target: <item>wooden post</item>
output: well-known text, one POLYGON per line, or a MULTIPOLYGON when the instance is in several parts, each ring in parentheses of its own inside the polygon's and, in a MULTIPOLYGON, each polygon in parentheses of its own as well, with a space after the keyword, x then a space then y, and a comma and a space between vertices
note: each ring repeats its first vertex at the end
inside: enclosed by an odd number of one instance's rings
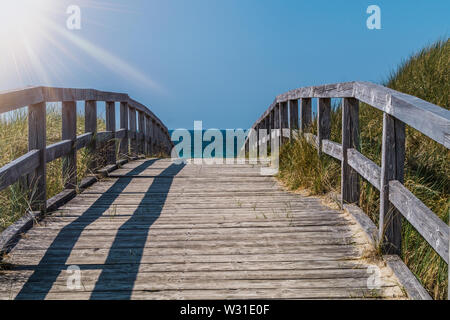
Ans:
POLYGON ((290 126, 290 140, 293 141, 294 139, 294 135, 297 134, 298 136, 299 121, 298 104, 298 100, 289 100, 289 106, 290 126))
POLYGON ((149 157, 152 153, 151 144, 152 137, 151 136, 152 132, 151 127, 151 120, 149 116, 147 116, 145 117, 146 133, 146 138, 145 142, 146 148, 146 153, 149 157))
POLYGON ((129 144, 128 137, 129 139, 128 128, 128 103, 126 102, 121 102, 120 105, 120 129, 125 129, 127 130, 123 139, 122 140, 120 144, 120 153, 122 157, 126 158, 129 152, 129 144))
POLYGON ((331 98, 319 98, 317 108, 318 111, 317 116, 317 122, 318 144, 318 150, 319 156, 322 152, 322 139, 330 139, 331 133, 331 98))
POLYGON ((289 121, 288 106, 288 102, 282 102, 279 104, 280 110, 280 131, 281 137, 280 141, 282 146, 288 140, 284 135, 285 132, 289 132, 289 121))
POLYGON ((132 158, 137 156, 136 143, 136 133, 137 135, 136 128, 136 111, 135 109, 130 107, 129 109, 130 127, 130 150, 132 158))
MULTIPOLYGON (((274 129, 276 129, 275 136, 279 141, 281 138, 280 132, 279 132, 281 128, 280 117, 280 105, 281 104, 277 103, 274 109, 274 129)), ((280 142, 277 143, 279 143, 278 145, 280 146, 280 142)))
POLYGON ((359 179, 358 174, 348 163, 347 150, 353 148, 359 151, 359 101, 353 98, 343 98, 342 111, 342 147, 343 159, 341 165, 341 189, 342 197, 341 204, 348 203, 358 203, 360 193, 359 186, 359 179))
POLYGON ((269 116, 269 124, 268 141, 268 150, 271 150, 271 143, 272 139, 274 139, 274 119, 274 110, 272 109, 269 113, 268 118, 269 116))
POLYGON ((76 102, 62 102, 62 140, 72 140, 72 146, 71 150, 67 155, 63 157, 62 169, 64 185, 66 189, 75 189, 77 184, 77 154, 75 146, 76 140, 76 102))
POLYGON ((140 111, 138 112, 139 130, 139 145, 138 149, 141 154, 144 154, 145 133, 145 123, 144 112, 140 111))
POLYGON ((85 133, 92 133, 92 141, 88 144, 87 148, 92 158, 90 162, 89 168, 94 171, 97 166, 97 162, 95 158, 96 154, 96 145, 97 121, 97 101, 85 101, 85 133))
POLYGON ((382 155, 380 190, 380 205, 379 228, 379 238, 382 242, 383 251, 388 254, 401 254, 401 214, 389 201, 389 181, 393 180, 397 180, 403 183, 404 173, 405 147, 405 124, 386 113, 383 113, 383 132, 382 155))
POLYGON ((152 151, 155 156, 158 153, 157 148, 157 128, 156 123, 154 119, 152 119, 151 131, 152 133, 152 151))
POLYGON ((308 132, 309 129, 312 121, 312 119, 311 98, 302 98, 301 101, 301 115, 300 130, 303 134, 304 133, 308 132))
POLYGON ((28 151, 36 150, 40 150, 39 158, 40 162, 39 166, 35 169, 34 174, 29 175, 28 184, 29 190, 32 190, 33 197, 31 200, 31 209, 38 211, 46 211, 46 102, 36 104, 28 106, 28 151))
POLYGON ((107 160, 107 164, 116 164, 116 150, 115 135, 114 135, 116 127, 115 124, 116 121, 115 116, 115 103, 113 102, 106 102, 105 106, 106 112, 106 130, 112 132, 112 140, 108 141, 107 160))

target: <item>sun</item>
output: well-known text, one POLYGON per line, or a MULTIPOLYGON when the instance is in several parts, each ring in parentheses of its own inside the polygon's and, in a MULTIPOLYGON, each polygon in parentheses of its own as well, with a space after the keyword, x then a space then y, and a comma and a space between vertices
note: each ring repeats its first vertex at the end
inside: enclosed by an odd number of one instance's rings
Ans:
POLYGON ((23 36, 31 39, 37 36, 38 33, 41 26, 41 20, 45 18, 45 14, 51 9, 51 5, 54 0, 3 0, 0 4, 0 22, 1 20, 0 37, 2 46, 11 46, 15 41, 20 41, 23 36))

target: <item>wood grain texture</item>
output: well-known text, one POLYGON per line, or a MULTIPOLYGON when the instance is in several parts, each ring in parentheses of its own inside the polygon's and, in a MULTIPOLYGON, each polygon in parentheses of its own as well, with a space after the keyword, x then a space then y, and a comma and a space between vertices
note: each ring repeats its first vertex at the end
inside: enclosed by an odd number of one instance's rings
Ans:
POLYGON ((299 100, 301 100, 300 113, 301 111, 300 127, 300 131, 304 133, 308 132, 310 128, 312 121, 312 108, 311 104, 312 102, 311 98, 303 98, 299 100))
POLYGON ((106 297, 117 299, 181 299, 202 298, 215 299, 238 298, 338 298, 405 298, 395 279, 383 272, 381 288, 374 292, 367 287, 369 265, 363 258, 364 240, 353 237, 355 225, 341 212, 324 206, 318 198, 310 198, 285 192, 273 178, 259 175, 261 165, 244 164, 228 165, 174 165, 168 160, 141 160, 125 164, 107 180, 96 183, 34 227, 17 243, 8 256, 8 260, 14 267, 0 275, 0 299, 102 299, 106 297), (67 270, 68 265, 78 265, 81 269, 82 286, 74 290, 67 287, 67 281, 71 275, 67 270))
POLYGON ((358 174, 348 163, 348 157, 347 150, 352 148, 359 151, 359 103, 356 99, 350 98, 344 98, 342 102, 342 151, 341 174, 341 182, 342 204, 349 203, 357 203, 359 200, 360 189, 359 191, 359 179, 358 174))
POLYGON ((32 174, 28 175, 28 187, 31 193, 33 191, 32 209, 38 211, 40 210, 45 211, 46 207, 46 199, 47 201, 46 192, 46 102, 28 106, 28 151, 39 150, 39 165, 32 174))
POLYGON ((129 138, 127 132, 128 134, 129 124, 129 114, 128 103, 126 102, 121 102, 120 105, 120 129, 125 129, 125 136, 118 138, 122 140, 120 140, 120 148, 119 150, 121 157, 126 157, 129 153, 129 138))
POLYGON ((319 98, 317 104, 317 129, 318 145, 319 155, 322 151, 322 140, 326 139, 330 139, 331 133, 331 98, 319 98))
POLYGON ((0 168, 0 191, 6 188, 15 182, 24 175, 34 172, 36 168, 40 166, 40 150, 33 150, 20 157, 4 166, 0 168))
POLYGON ((77 156, 75 144, 76 142, 77 118, 76 103, 77 102, 67 101, 62 103, 62 140, 70 140, 70 148, 67 153, 64 154, 62 165, 62 175, 65 189, 75 189, 77 185, 77 156))
MULTIPOLYGON (((93 100, 86 100, 85 103, 85 133, 91 133, 93 138, 97 136, 97 102, 93 100)), ((91 155, 95 155, 97 144, 95 139, 91 139, 90 143, 86 145, 87 150, 91 155)), ((91 170, 94 170, 97 166, 96 162, 95 157, 91 157, 91 161, 88 165, 91 170)))
POLYGON ((449 226, 444 222, 398 181, 394 180, 389 182, 389 200, 414 227, 444 260, 448 263, 449 259, 449 226))

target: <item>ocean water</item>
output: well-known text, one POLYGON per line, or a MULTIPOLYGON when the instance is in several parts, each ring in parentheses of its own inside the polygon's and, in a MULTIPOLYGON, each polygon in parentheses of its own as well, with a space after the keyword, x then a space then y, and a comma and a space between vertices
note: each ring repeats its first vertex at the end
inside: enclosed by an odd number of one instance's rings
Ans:
MULTIPOLYGON (((217 153, 213 151, 210 155, 204 153, 206 147, 211 144, 215 140, 213 136, 212 141, 205 141, 205 133, 208 130, 197 131, 191 130, 187 130, 190 136, 190 140, 191 151, 190 155, 184 153, 181 149, 177 157, 184 158, 210 158, 221 157, 225 158, 227 155, 227 130, 218 130, 221 134, 223 142, 222 144, 223 150, 221 155, 220 153, 220 149, 217 153), (202 135, 201 151, 195 150, 194 145, 195 141, 194 136, 195 133, 202 135)), ((238 146, 239 141, 238 141, 237 137, 230 137, 228 138, 233 138, 234 144, 233 142, 234 148, 230 150, 230 157, 237 157, 240 149, 241 149, 243 145, 242 141, 238 146)), ((182 138, 180 141, 173 141, 175 146, 182 142, 182 138)), ((169 133, 173 140, 173 130, 169 130, 169 133)))

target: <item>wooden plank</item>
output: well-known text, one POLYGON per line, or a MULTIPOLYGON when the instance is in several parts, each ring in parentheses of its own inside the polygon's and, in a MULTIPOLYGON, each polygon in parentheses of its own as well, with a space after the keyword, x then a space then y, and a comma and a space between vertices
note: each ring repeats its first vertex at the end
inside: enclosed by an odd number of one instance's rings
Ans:
POLYGON ((151 118, 147 116, 145 118, 145 124, 146 128, 145 131, 146 133, 145 150, 146 155, 151 155, 152 153, 151 145, 152 143, 152 135, 151 122, 151 118))
POLYGON ((288 103, 286 102, 281 102, 279 106, 280 127, 282 133, 280 141, 282 145, 290 139, 286 139, 284 134, 290 134, 289 125, 288 103))
POLYGON ((62 102, 62 140, 70 140, 70 148, 67 153, 63 155, 62 171, 63 181, 65 189, 75 189, 77 185, 77 161, 75 144, 76 140, 76 135, 77 125, 76 120, 77 116, 76 107, 76 102, 62 102))
POLYGON ((381 168, 372 161, 353 148, 347 150, 347 156, 348 164, 365 179, 373 185, 376 189, 380 190, 380 184, 381 168))
POLYGON ((450 111, 410 95, 405 94, 382 86, 366 82, 357 82, 355 85, 355 97, 361 101, 381 110, 386 113, 423 133, 434 140, 450 149, 450 111))
POLYGON ((97 125, 97 102, 92 100, 87 100, 89 101, 85 101, 85 133, 90 133, 94 136, 90 143, 86 145, 86 147, 91 157, 91 161, 88 165, 91 170, 95 170, 97 166, 97 162, 95 158, 96 152, 96 145, 97 125))
POLYGON ((139 130, 141 140, 139 142, 138 147, 139 153, 144 154, 145 140, 145 133, 146 135, 145 128, 145 116, 143 112, 138 112, 138 116, 139 130))
POLYGON ((298 100, 296 99, 292 99, 294 100, 289 100, 289 115, 290 119, 291 139, 292 137, 292 131, 298 131, 299 127, 299 113, 298 100))
POLYGON ((136 134, 137 130, 136 119, 136 109, 129 107, 130 130, 131 135, 130 140, 130 152, 133 157, 137 155, 137 149, 136 134))
MULTIPOLYGON (((111 101, 107 101, 105 105, 106 121, 106 130, 112 132, 112 136, 111 140, 115 138, 116 125, 115 110, 115 102, 111 101)), ((107 153, 107 164, 115 164, 117 160, 116 157, 116 145, 115 141, 111 141, 107 143, 109 145, 107 153)))
POLYGON ((401 215, 389 201, 389 181, 396 180, 403 182, 403 172, 405 153, 405 129, 404 125, 396 125, 396 120, 391 116, 384 112, 383 117, 383 133, 382 156, 382 161, 380 177, 380 202, 379 231, 379 236, 383 243, 383 250, 388 254, 401 254, 401 215))
POLYGON ((342 145, 338 143, 328 140, 327 141, 326 139, 322 141, 322 152, 335 158, 341 161, 342 161, 343 158, 342 153, 342 145))
POLYGON ((322 140, 326 139, 326 140, 330 139, 331 135, 331 98, 319 98, 317 104, 317 132, 318 150, 320 155, 322 151, 322 140))
POLYGON ((129 115, 128 103, 126 102, 121 102, 120 105, 120 129, 124 129, 125 135, 122 137, 118 139, 121 139, 120 146, 120 153, 122 158, 128 156, 129 150, 129 138, 127 134, 129 126, 129 119, 128 115, 129 115))
POLYGON ((47 163, 48 163, 68 154, 71 151, 72 147, 72 141, 70 140, 64 140, 46 147, 46 159, 47 163))
POLYGON ((371 219, 367 215, 362 209, 357 206, 353 204, 344 204, 344 208, 348 213, 352 215, 352 216, 361 228, 365 233, 368 239, 372 246, 377 247, 379 243, 378 233, 378 229, 371 219))
POLYGON ((423 287, 414 275, 403 262, 398 255, 384 255, 383 257, 387 264, 392 270, 396 276, 407 293, 409 298, 415 300, 432 300, 432 297, 428 293, 423 287))
POLYGON ((304 133, 309 132, 312 121, 312 108, 311 104, 312 102, 311 98, 302 98, 301 100, 301 104, 300 108, 301 110, 300 131, 304 133))
POLYGON ((92 143, 93 137, 93 133, 89 132, 87 133, 82 134, 78 136, 77 135, 76 141, 76 145, 75 143, 76 150, 87 147, 88 145, 92 143))
POLYGON ((359 104, 358 100, 351 98, 344 98, 342 104, 342 156, 341 171, 341 188, 342 198, 341 202, 343 206, 346 203, 357 203, 359 200, 359 178, 357 173, 348 163, 348 157, 347 150, 351 148, 359 150, 359 104))
POLYGON ((32 203, 31 204, 32 210, 39 211, 46 211, 46 132, 46 102, 40 103, 28 106, 28 151, 39 150, 39 166, 35 169, 34 173, 29 175, 28 180, 28 186, 33 195, 32 203))
POLYGON ((445 261, 449 264, 449 226, 445 223, 428 208, 398 181, 394 180, 389 182, 389 200, 414 227, 443 259, 445 261))
POLYGON ((6 188, 17 181, 21 177, 27 174, 32 173, 35 169, 39 167, 40 163, 39 150, 32 150, 27 153, 4 166, 0 168, 0 191, 6 188))

